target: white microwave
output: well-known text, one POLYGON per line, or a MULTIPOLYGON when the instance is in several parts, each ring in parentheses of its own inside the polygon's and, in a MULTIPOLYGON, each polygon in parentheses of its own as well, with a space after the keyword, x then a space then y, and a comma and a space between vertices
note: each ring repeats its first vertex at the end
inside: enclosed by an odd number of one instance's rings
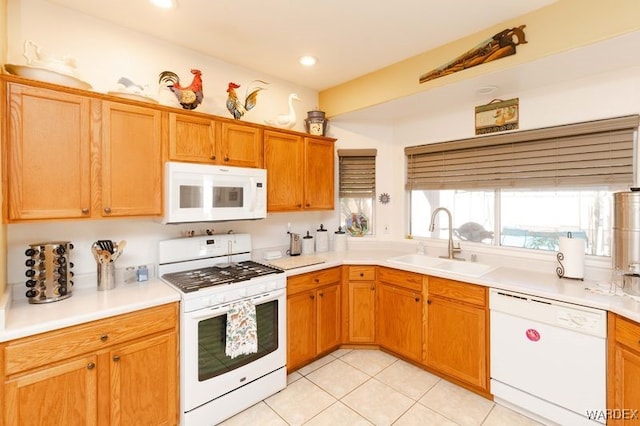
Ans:
POLYGON ((163 223, 176 223, 222 221, 257 219, 266 218, 267 181, 265 169, 235 167, 175 162, 167 162, 165 166, 165 209, 163 223))

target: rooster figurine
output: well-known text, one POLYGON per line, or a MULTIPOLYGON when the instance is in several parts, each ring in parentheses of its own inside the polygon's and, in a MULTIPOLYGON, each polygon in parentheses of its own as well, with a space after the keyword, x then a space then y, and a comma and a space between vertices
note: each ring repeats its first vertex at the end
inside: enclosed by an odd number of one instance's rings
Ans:
POLYGON ((257 94, 265 88, 261 87, 258 87, 249 92, 252 83, 259 82, 263 84, 268 84, 267 82, 260 80, 253 80, 247 87, 247 89, 244 102, 240 101, 235 90, 241 86, 233 82, 229 82, 227 91, 228 95, 226 106, 229 111, 235 119, 240 119, 244 114, 255 106, 257 101, 257 94))
POLYGON ((159 83, 165 83, 169 89, 173 92, 184 109, 193 110, 203 101, 203 91, 201 75, 201 71, 196 69, 191 69, 191 73, 195 76, 194 77, 190 85, 186 87, 180 86, 180 80, 177 74, 171 71, 164 71, 159 74, 159 83))

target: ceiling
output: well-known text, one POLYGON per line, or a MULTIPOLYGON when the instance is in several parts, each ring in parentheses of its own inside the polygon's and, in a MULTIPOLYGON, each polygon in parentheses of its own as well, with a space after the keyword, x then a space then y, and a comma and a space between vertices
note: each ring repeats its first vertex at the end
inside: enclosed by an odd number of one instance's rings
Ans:
POLYGON ((317 90, 329 88, 498 24, 555 2, 557 0, 493 0, 489 2, 474 0, 400 0, 372 2, 368 0, 242 0, 177 0, 178 8, 171 10, 158 9, 145 0, 48 0, 54 3, 148 34, 233 64, 272 75, 301 86, 317 90), (312 68, 305 68, 297 62, 301 55, 312 55, 318 58, 318 64, 312 68))

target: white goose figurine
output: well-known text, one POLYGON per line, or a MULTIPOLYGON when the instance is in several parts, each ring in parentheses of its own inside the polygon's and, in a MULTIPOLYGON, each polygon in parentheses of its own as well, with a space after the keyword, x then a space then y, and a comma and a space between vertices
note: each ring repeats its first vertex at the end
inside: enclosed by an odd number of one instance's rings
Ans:
POLYGON ((297 94, 291 93, 288 99, 288 104, 289 110, 288 114, 279 114, 275 119, 271 120, 265 120, 266 124, 283 128, 292 128, 296 123, 296 116, 295 111, 293 107, 293 100, 301 101, 297 94))

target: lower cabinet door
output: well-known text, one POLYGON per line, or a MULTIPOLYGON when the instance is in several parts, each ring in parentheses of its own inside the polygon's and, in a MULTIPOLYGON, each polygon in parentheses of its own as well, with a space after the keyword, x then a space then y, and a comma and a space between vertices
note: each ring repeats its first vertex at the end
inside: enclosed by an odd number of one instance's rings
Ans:
POLYGON ((418 361, 422 361, 422 296, 417 292, 380 282, 377 288, 377 337, 380 345, 408 358, 418 361))
POLYGON ((484 309, 434 297, 430 297, 428 302, 427 361, 428 365, 438 370, 484 390, 488 389, 487 378, 486 336, 486 313, 484 309))
POLYGON ((615 349, 615 372, 614 389, 609 391, 614 393, 613 407, 609 407, 617 415, 607 420, 607 424, 616 425, 640 425, 640 354, 630 350, 621 344, 616 344, 615 349))
POLYGON ((77 359, 42 370, 17 377, 5 382, 5 401, 4 424, 8 426, 21 426, 36 425, 40 426, 77 425, 97 425, 97 356, 88 356, 83 358, 77 359))
POLYGON ((341 323, 340 319, 341 311, 340 285, 336 284, 322 288, 317 290, 317 317, 317 353, 322 353, 338 346, 341 341, 340 327, 341 323))
POLYGON ((314 357, 316 354, 316 311, 315 290, 289 296, 287 302, 287 367, 288 371, 292 371, 314 357))
POLYGON ((177 396, 178 392, 177 379, 177 353, 176 332, 170 332, 162 335, 140 340, 110 350, 110 382, 111 392, 110 425, 177 425, 177 396))

